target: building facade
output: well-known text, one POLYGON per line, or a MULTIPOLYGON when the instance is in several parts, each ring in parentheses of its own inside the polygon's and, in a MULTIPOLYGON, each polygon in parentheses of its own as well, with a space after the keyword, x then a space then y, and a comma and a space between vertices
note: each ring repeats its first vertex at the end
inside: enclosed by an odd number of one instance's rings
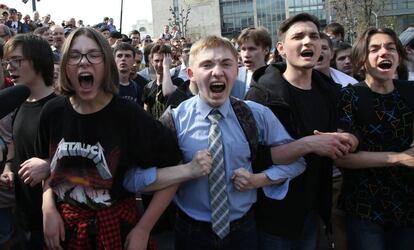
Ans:
MULTIPOLYGON (((190 7, 191 11, 189 17, 187 36, 196 39, 209 34, 221 35, 230 38, 237 37, 241 30, 248 27, 263 26, 269 30, 274 42, 277 38, 277 30, 281 22, 290 16, 300 13, 305 12, 309 13, 318 17, 321 23, 322 27, 335 20, 335 11, 331 4, 332 0, 152 0, 153 6, 154 30, 155 36, 162 31, 163 25, 168 24, 168 20, 171 16, 171 12, 168 10, 170 6, 178 13, 184 8, 190 7)), ((383 10, 379 13, 375 13, 377 21, 379 25, 393 22, 394 29, 399 32, 409 25, 414 23, 414 0, 380 0, 383 5, 383 10)))

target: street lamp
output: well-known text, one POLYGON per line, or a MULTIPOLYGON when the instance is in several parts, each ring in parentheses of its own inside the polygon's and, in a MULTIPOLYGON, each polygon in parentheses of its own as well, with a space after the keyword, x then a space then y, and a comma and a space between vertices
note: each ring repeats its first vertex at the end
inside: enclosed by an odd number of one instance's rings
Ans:
POLYGON ((377 13, 376 13, 373 11, 370 12, 374 15, 375 19, 375 27, 378 28, 378 17, 377 13))

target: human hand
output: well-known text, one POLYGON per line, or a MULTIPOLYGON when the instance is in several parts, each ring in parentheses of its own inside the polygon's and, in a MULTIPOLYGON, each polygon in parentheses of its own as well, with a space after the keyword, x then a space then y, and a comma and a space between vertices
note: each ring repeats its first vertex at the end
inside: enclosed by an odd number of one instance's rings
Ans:
POLYGON ((317 155, 329 157, 334 160, 343 156, 349 153, 351 148, 351 143, 348 138, 340 133, 333 132, 329 133, 325 133, 315 130, 314 133, 316 135, 304 137, 304 139, 310 150, 310 152, 317 154, 317 155))
POLYGON ((129 233, 127 236, 124 247, 127 250, 146 250, 147 248, 150 233, 148 231, 141 228, 137 226, 135 226, 129 233))
POLYGON ((64 223, 61 216, 58 211, 54 208, 48 207, 47 208, 43 207, 43 223, 44 235, 45 243, 48 249, 55 250, 63 250, 59 242, 65 240, 65 232, 64 223))
POLYGON ((208 150, 204 149, 197 152, 194 156, 191 162, 189 163, 191 168, 191 177, 196 178, 210 174, 210 173, 212 169, 212 159, 210 154, 208 150))
POLYGON ((398 161, 397 161, 399 165, 405 166, 410 168, 414 168, 414 148, 412 147, 400 153, 397 153, 398 161))
POLYGON ((241 167, 235 170, 232 177, 233 183, 237 190, 241 191, 242 192, 247 191, 251 189, 255 189, 256 188, 255 179, 255 175, 247 170, 247 169, 241 167))
POLYGON ((314 133, 316 135, 333 135, 338 137, 342 143, 344 143, 348 144, 349 148, 349 152, 348 153, 354 152, 357 148, 359 144, 359 141, 356 136, 350 133, 346 132, 328 132, 328 133, 317 131, 319 130, 315 130, 314 133))
POLYGON ((14 185, 14 173, 11 171, 7 171, 5 170, 0 176, 0 185, 10 188, 12 188, 14 185))
POLYGON ((164 53, 163 62, 163 69, 165 69, 170 70, 170 69, 172 62, 172 57, 170 53, 164 53))
POLYGON ((20 169, 18 173, 20 177, 24 182, 24 183, 29 185, 33 187, 39 183, 43 180, 48 176, 50 171, 49 162, 46 160, 34 157, 27 160, 20 165, 20 169))

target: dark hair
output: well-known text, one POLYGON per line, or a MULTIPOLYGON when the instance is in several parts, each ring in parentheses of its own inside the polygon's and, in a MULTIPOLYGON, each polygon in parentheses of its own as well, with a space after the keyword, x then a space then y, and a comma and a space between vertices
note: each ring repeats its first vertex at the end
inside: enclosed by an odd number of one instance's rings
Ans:
POLYGON ((338 53, 339 52, 345 50, 350 49, 352 48, 351 44, 350 44, 346 42, 337 42, 339 43, 335 43, 333 47, 333 57, 331 62, 331 66, 335 68, 336 68, 336 60, 338 53))
POLYGON ((113 54, 115 57, 116 52, 120 50, 129 51, 127 50, 132 51, 133 55, 133 59, 134 58, 136 53, 136 49, 130 44, 128 43, 122 42, 118 44, 113 48, 113 54))
POLYGON ((148 67, 149 67, 149 56, 153 46, 154 46, 154 43, 149 43, 151 44, 147 44, 144 48, 144 54, 145 66, 148 67))
POLYGON ((45 32, 49 30, 49 27, 43 26, 41 27, 37 27, 33 32, 34 35, 40 35, 40 36, 44 34, 45 32))
POLYGON ((140 32, 137 30, 133 30, 129 33, 129 37, 134 34, 138 34, 140 37, 140 32))
POLYGON ((333 50, 333 45, 332 41, 328 35, 322 32, 320 32, 320 39, 326 40, 328 43, 329 48, 332 50, 333 50))
POLYGON ((150 55, 151 59, 153 55, 156 54, 163 54, 167 53, 171 54, 171 48, 169 46, 162 44, 164 45, 155 44, 157 45, 155 45, 151 48, 150 55))
POLYGON ((272 42, 271 37, 267 29, 263 27, 259 27, 257 28, 251 27, 253 28, 247 28, 242 30, 241 34, 240 34, 237 39, 237 43, 240 47, 244 42, 250 40, 256 45, 268 50, 268 54, 266 55, 265 60, 267 61, 269 56, 270 50, 272 46, 272 42))
POLYGON ((353 72, 354 74, 365 73, 363 67, 367 60, 369 51, 368 48, 371 37, 376 34, 385 34, 390 36, 393 40, 396 46, 397 52, 399 56, 400 63, 405 59, 406 55, 405 51, 398 37, 395 32, 391 29, 387 28, 380 28, 370 27, 361 34, 357 39, 352 48, 351 59, 353 67, 353 72))
POLYGON ((317 17, 307 13, 301 13, 287 19, 280 24, 278 31, 278 37, 279 41, 282 41, 284 38, 285 33, 288 31, 291 26, 298 22, 311 22, 315 24, 319 32, 320 28, 320 23, 317 17))
POLYGON ((24 58, 32 62, 33 68, 36 73, 40 73, 46 86, 52 86, 53 83, 54 71, 53 53, 50 46, 46 40, 39 36, 31 34, 18 34, 10 39, 4 46, 4 57, 8 57, 18 46, 21 46, 23 55, 24 58))
POLYGON ((331 33, 335 35, 341 35, 342 39, 346 38, 345 37, 345 32, 344 27, 340 24, 335 22, 327 25, 324 30, 325 33, 331 33))

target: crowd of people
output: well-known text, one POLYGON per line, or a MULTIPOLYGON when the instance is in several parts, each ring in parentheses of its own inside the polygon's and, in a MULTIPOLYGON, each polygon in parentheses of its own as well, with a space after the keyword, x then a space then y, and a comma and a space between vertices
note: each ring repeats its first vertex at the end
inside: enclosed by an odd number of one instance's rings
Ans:
POLYGON ((392 29, 370 27, 360 34, 354 44, 346 43, 342 24, 332 23, 322 28, 317 18, 307 13, 298 14, 283 21, 278 28, 278 41, 273 41, 264 27, 246 28, 233 40, 217 36, 208 36, 192 42, 181 35, 177 28, 166 25, 158 39, 143 37, 136 29, 124 35, 118 31, 111 18, 105 17, 101 23, 89 26, 72 18, 60 24, 53 23, 50 14, 40 19, 38 12, 24 17, 15 9, 0 5, 0 28, 1 88, 25 84, 30 90, 30 97, 14 111, 0 120, 0 135, 7 148, 3 153, 0 180, 0 249, 160 249, 153 237, 154 229, 164 223, 172 227, 174 248, 178 250, 206 249, 269 250, 320 249, 320 232, 325 233, 332 248, 342 250, 390 249, 407 250, 414 246, 414 84, 409 80, 414 80, 414 28, 408 28, 398 36, 392 29), (136 196, 142 196, 145 209, 140 213, 136 196))

